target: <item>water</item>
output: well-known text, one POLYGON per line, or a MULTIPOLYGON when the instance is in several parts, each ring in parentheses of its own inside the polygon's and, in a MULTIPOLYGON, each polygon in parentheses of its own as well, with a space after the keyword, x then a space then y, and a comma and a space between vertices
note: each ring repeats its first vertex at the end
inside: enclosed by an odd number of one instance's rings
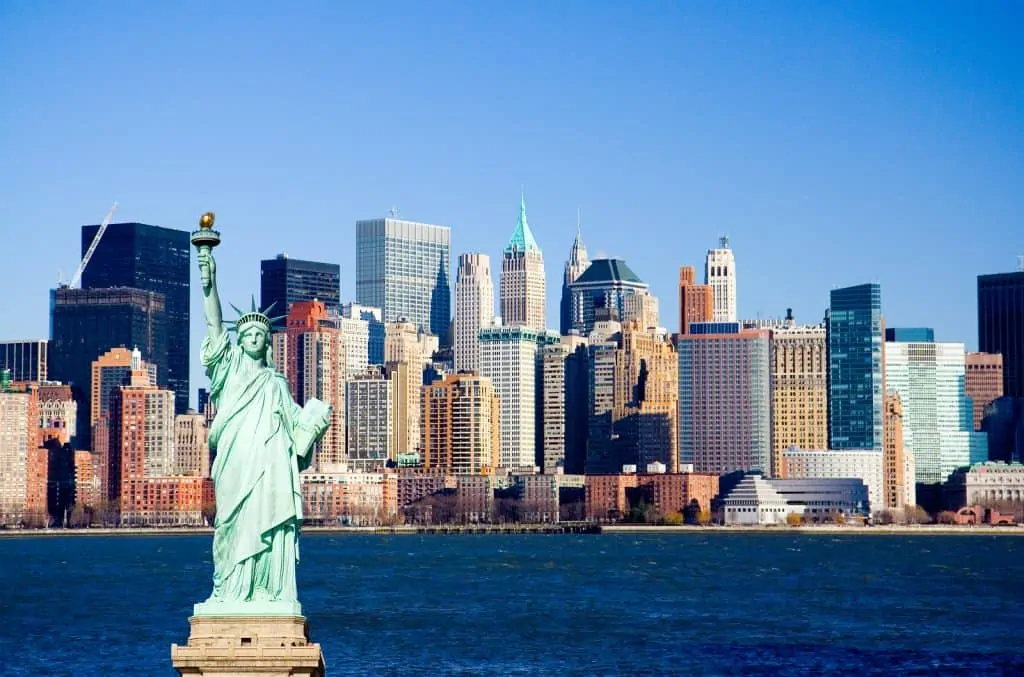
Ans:
MULTIPOLYGON (((330 675, 603 675, 620 674, 744 675, 999 675, 1024 674, 1020 637, 1024 626, 1024 538, 987 536, 852 536, 777 534, 687 534, 683 535, 532 535, 426 536, 310 535, 303 538, 299 591, 314 639, 322 645, 330 675)), ((138 537, 0 538, 0 676, 98 677, 137 675, 172 676, 168 646, 186 641, 191 604, 207 597, 210 569, 210 536, 138 537)))

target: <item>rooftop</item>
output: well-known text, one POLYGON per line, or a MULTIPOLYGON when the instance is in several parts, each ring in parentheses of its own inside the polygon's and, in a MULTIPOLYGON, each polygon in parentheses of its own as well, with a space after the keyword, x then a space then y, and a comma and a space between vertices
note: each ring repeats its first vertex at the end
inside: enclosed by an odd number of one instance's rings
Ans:
POLYGON ((644 284, 642 280, 636 275, 622 259, 607 258, 593 260, 587 270, 572 284, 591 283, 626 282, 637 284, 644 284))
POLYGON ((520 212, 519 219, 515 230, 504 252, 508 254, 518 251, 521 252, 533 252, 540 253, 540 249, 536 241, 528 224, 525 204, 525 200, 521 198, 520 212))

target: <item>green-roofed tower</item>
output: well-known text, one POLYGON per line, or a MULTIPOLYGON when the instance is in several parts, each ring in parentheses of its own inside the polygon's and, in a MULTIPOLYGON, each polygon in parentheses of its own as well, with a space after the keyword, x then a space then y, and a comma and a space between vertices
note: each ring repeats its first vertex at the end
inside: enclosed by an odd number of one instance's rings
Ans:
POLYGON ((500 283, 500 308, 502 323, 507 326, 523 326, 542 331, 546 329, 546 285, 542 252, 535 239, 528 223, 524 198, 521 198, 519 218, 515 229, 503 253, 500 283))

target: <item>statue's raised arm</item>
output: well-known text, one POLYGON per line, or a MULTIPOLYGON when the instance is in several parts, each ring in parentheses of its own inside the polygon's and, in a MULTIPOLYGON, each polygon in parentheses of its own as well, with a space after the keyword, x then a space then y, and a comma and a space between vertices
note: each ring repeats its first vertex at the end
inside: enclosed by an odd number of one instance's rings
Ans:
POLYGON ((213 229, 215 218, 214 212, 206 212, 200 219, 200 230, 193 235, 192 242, 197 248, 200 277, 204 299, 204 311, 208 329, 208 335, 213 339, 219 338, 220 334, 224 331, 222 309, 216 283, 216 262, 212 255, 212 248, 220 243, 219 233, 213 229))

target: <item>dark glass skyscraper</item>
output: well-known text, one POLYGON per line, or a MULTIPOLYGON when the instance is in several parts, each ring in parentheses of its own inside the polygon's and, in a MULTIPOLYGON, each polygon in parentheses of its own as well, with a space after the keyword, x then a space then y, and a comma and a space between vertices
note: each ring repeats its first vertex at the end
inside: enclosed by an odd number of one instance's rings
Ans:
POLYGON ((884 395, 882 350, 883 346, 880 284, 864 284, 856 286, 832 290, 830 296, 830 308, 827 321, 829 372, 828 390, 829 440, 830 448, 837 450, 881 450, 883 446, 883 409, 884 395))
MULTIPOLYGON (((161 356, 146 352, 141 343, 139 347, 143 352, 143 360, 158 364, 158 383, 175 392, 175 411, 181 413, 187 412, 189 400, 190 310, 190 236, 188 232, 139 223, 110 224, 82 276, 82 289, 93 289, 116 287, 129 287, 163 295, 166 309, 166 360, 162 361, 161 356)), ((94 238, 99 226, 82 226, 82 250, 83 256, 94 238)), ((103 348, 104 351, 119 344, 132 348, 129 338, 125 337, 103 348)), ((98 357, 100 352, 88 357, 90 362, 98 357)))
POLYGON ((130 350, 136 346, 147 361, 151 360, 157 367, 158 384, 166 386, 169 360, 167 320, 164 295, 131 288, 81 289, 59 288, 52 292, 50 361, 49 374, 51 379, 69 383, 78 406, 76 443, 80 448, 91 449, 90 413, 92 397, 91 370, 92 362, 113 347, 123 346, 130 350))
POLYGON ((288 313, 295 302, 319 300, 329 309, 337 309, 340 303, 340 265, 288 258, 286 254, 280 254, 275 258, 261 261, 261 310, 274 304, 273 314, 284 315, 288 313))
POLYGON ((1024 271, 1019 272, 984 275, 978 277, 978 335, 979 351, 1003 354, 1004 396, 1024 397, 1024 271))

